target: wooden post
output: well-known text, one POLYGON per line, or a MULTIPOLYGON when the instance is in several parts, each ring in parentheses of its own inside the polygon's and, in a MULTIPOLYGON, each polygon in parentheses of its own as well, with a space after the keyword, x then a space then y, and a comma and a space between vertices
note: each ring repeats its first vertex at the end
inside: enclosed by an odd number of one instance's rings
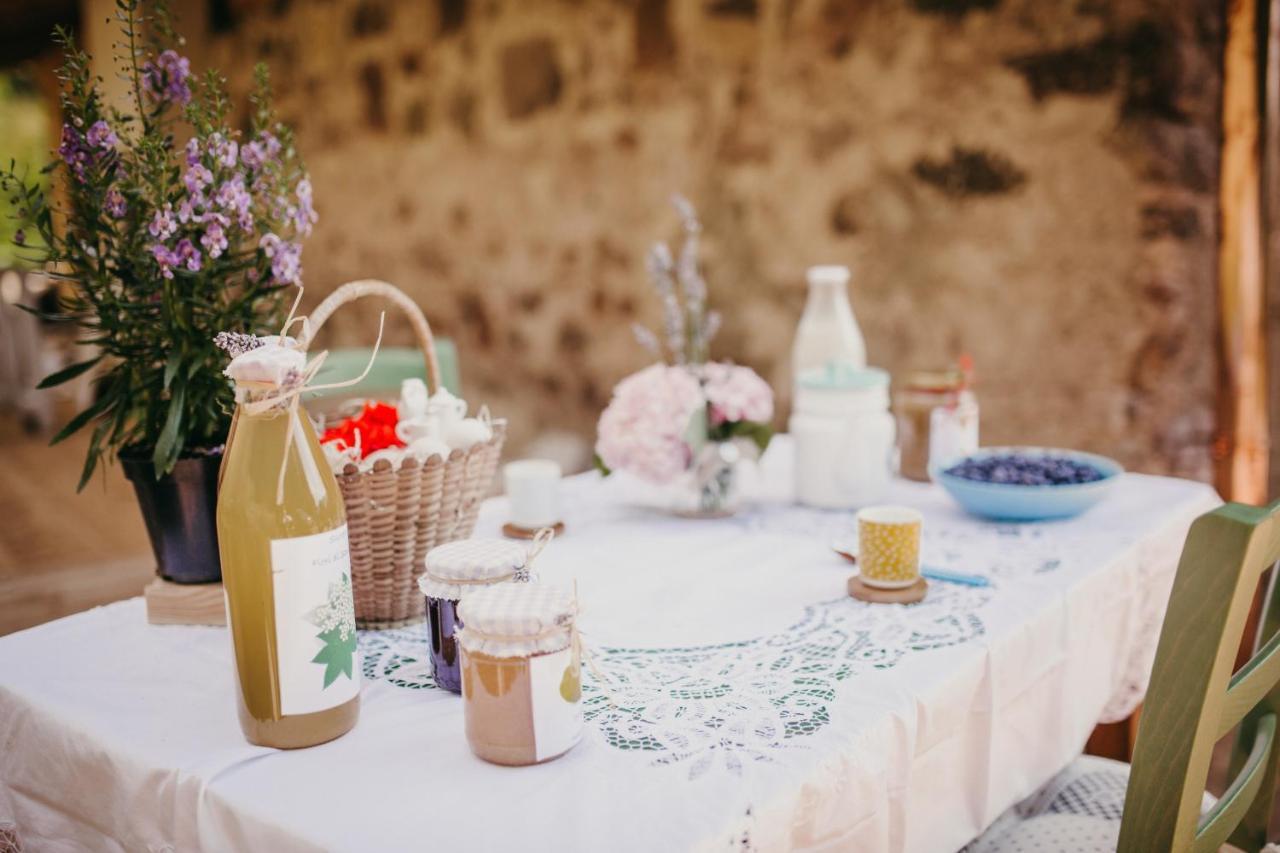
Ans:
POLYGON ((1227 30, 1224 58, 1222 117, 1223 139, 1219 192, 1220 230, 1219 257, 1219 305, 1223 383, 1220 395, 1220 431, 1223 452, 1218 473, 1219 490, 1229 499, 1256 504, 1266 501, 1269 442, 1264 327, 1265 295, 1263 272, 1259 118, 1257 0, 1230 0, 1227 9, 1227 30))

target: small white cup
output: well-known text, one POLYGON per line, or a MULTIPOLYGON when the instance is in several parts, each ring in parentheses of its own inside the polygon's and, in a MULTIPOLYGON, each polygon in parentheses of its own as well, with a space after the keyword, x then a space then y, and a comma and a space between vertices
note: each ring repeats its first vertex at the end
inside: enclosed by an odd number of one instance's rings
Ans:
POLYGON ((555 461, 543 459, 527 459, 508 463, 503 469, 505 488, 510 504, 510 523, 517 527, 530 530, 553 525, 562 521, 559 494, 561 468, 555 461))

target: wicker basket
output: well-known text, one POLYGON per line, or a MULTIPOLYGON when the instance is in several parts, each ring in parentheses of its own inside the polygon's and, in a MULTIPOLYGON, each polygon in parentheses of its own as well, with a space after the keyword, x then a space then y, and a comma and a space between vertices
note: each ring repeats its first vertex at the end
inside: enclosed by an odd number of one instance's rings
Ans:
MULTIPOLYGON (((505 436, 505 421, 494 421, 492 438, 465 451, 454 449, 446 460, 435 454, 422 462, 407 456, 395 471, 389 461, 379 460, 371 471, 362 472, 352 463, 337 477, 346 507, 356 622, 360 628, 392 628, 424 620, 424 601, 417 585, 427 551, 440 543, 468 537, 476 524, 479 508, 493 481, 505 436)), ((440 386, 432 333, 425 317, 414 301, 389 283, 366 279, 341 285, 312 312, 301 342, 306 346, 337 307, 365 296, 380 296, 389 299, 407 314, 426 360, 428 389, 433 392, 440 386)))

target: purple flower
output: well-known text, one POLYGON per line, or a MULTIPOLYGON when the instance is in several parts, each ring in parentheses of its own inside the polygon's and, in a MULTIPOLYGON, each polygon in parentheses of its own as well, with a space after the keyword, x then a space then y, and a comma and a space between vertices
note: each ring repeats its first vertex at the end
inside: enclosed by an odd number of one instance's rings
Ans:
POLYGON ((206 200, 201 196, 185 198, 180 202, 177 211, 177 217, 179 221, 184 224, 191 222, 199 223, 203 220, 204 216, 196 210, 198 206, 203 206, 206 200))
POLYGON ((89 129, 86 134, 86 141, 89 147, 107 150, 115 146, 119 141, 118 137, 105 120, 98 120, 89 129))
POLYGON ((278 284, 293 284, 301 278, 301 245, 286 241, 269 232, 260 239, 260 247, 271 262, 272 280, 278 284))
POLYGON ((193 138, 188 141, 186 148, 186 161, 189 166, 193 166, 200 162, 200 150, 198 138, 193 138))
POLYGON ((176 232, 178 225, 174 217, 171 205, 167 202, 161 210, 157 210, 148 228, 150 235, 160 240, 165 240, 176 232))
POLYGON ((216 259, 225 251, 228 245, 228 241, 224 230, 227 223, 226 217, 216 213, 212 213, 207 217, 208 223, 205 233, 201 236, 200 241, 211 259, 216 259))
POLYGON ((253 226, 252 208, 253 202, 253 197, 245 188, 243 177, 238 174, 223 183, 216 192, 213 199, 214 203, 223 210, 234 211, 239 225, 244 231, 252 230, 253 226))
POLYGON ((112 218, 119 219, 124 217, 127 211, 127 205, 126 200, 121 192, 117 189, 113 187, 107 193, 104 200, 104 207, 106 211, 112 218))
POLYGON ((273 160, 280 154, 281 145, 274 135, 269 132, 265 131, 260 134, 258 139, 252 141, 241 147, 240 152, 240 157, 245 166, 254 171, 260 170, 268 161, 273 160))
POLYGON ((225 209, 238 209, 241 204, 240 200, 243 196, 247 196, 244 186, 243 178, 238 174, 219 185, 212 199, 216 205, 225 209))
POLYGON ((153 61, 147 62, 143 68, 143 81, 145 90, 157 101, 171 101, 185 105, 190 101, 191 93, 188 82, 190 75, 190 64, 188 59, 171 50, 165 50, 153 61))
POLYGON ((175 248, 175 255, 180 261, 184 262, 188 270, 193 271, 200 271, 202 260, 200 251, 196 248, 190 239, 186 238, 181 238, 175 248))
POLYGON ((296 230, 300 236, 305 237, 310 235, 314 223, 318 220, 318 216, 313 207, 312 186, 308 178, 304 177, 299 181, 295 191, 299 204, 289 210, 296 230))
POLYGON ((180 263, 180 259, 177 254, 162 243, 156 243, 151 246, 151 251, 160 268, 162 276, 167 279, 173 279, 172 268, 180 263))
POLYGON ((24 229, 18 229, 14 232, 13 241, 17 245, 22 247, 25 243, 26 236, 24 229))
POLYGON ((58 150, 59 155, 78 180, 83 181, 85 177, 85 170, 94 163, 94 156, 87 147, 83 137, 79 131, 70 124, 63 123, 61 141, 58 150))
POLYGON ((188 167, 184 173, 183 178, 184 185, 192 195, 200 195, 203 191, 213 180, 213 173, 206 167, 198 162, 188 167))
POLYGON ((239 148, 238 143, 233 140, 223 140, 220 135, 214 135, 218 141, 214 149, 215 159, 222 165, 228 168, 232 168, 237 165, 239 148))

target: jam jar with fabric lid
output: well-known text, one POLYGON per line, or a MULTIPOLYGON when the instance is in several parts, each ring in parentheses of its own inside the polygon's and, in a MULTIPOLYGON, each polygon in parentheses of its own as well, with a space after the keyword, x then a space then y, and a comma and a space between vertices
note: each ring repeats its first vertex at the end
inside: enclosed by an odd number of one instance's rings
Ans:
POLYGON ((430 550, 425 557, 425 571, 419 578, 419 588, 425 596, 431 661, 435 683, 440 687, 456 693, 461 693, 461 670, 455 635, 459 626, 458 605, 466 596, 487 586, 517 579, 527 579, 527 552, 520 544, 498 539, 467 539, 445 543, 430 550))
POLYGON ((480 758, 498 765, 520 766, 541 763, 563 755, 579 741, 583 727, 581 699, 581 646, 575 623, 577 610, 575 596, 563 588, 538 583, 494 585, 469 594, 458 607, 464 625, 457 634, 461 651, 465 730, 470 749, 480 758))
POLYGON ((931 462, 942 462, 975 451, 979 445, 979 409, 977 399, 972 390, 972 372, 965 358, 957 369, 918 372, 909 373, 903 388, 897 395, 895 408, 898 417, 901 455, 900 472, 905 478, 925 482, 929 480, 928 469, 931 462))

